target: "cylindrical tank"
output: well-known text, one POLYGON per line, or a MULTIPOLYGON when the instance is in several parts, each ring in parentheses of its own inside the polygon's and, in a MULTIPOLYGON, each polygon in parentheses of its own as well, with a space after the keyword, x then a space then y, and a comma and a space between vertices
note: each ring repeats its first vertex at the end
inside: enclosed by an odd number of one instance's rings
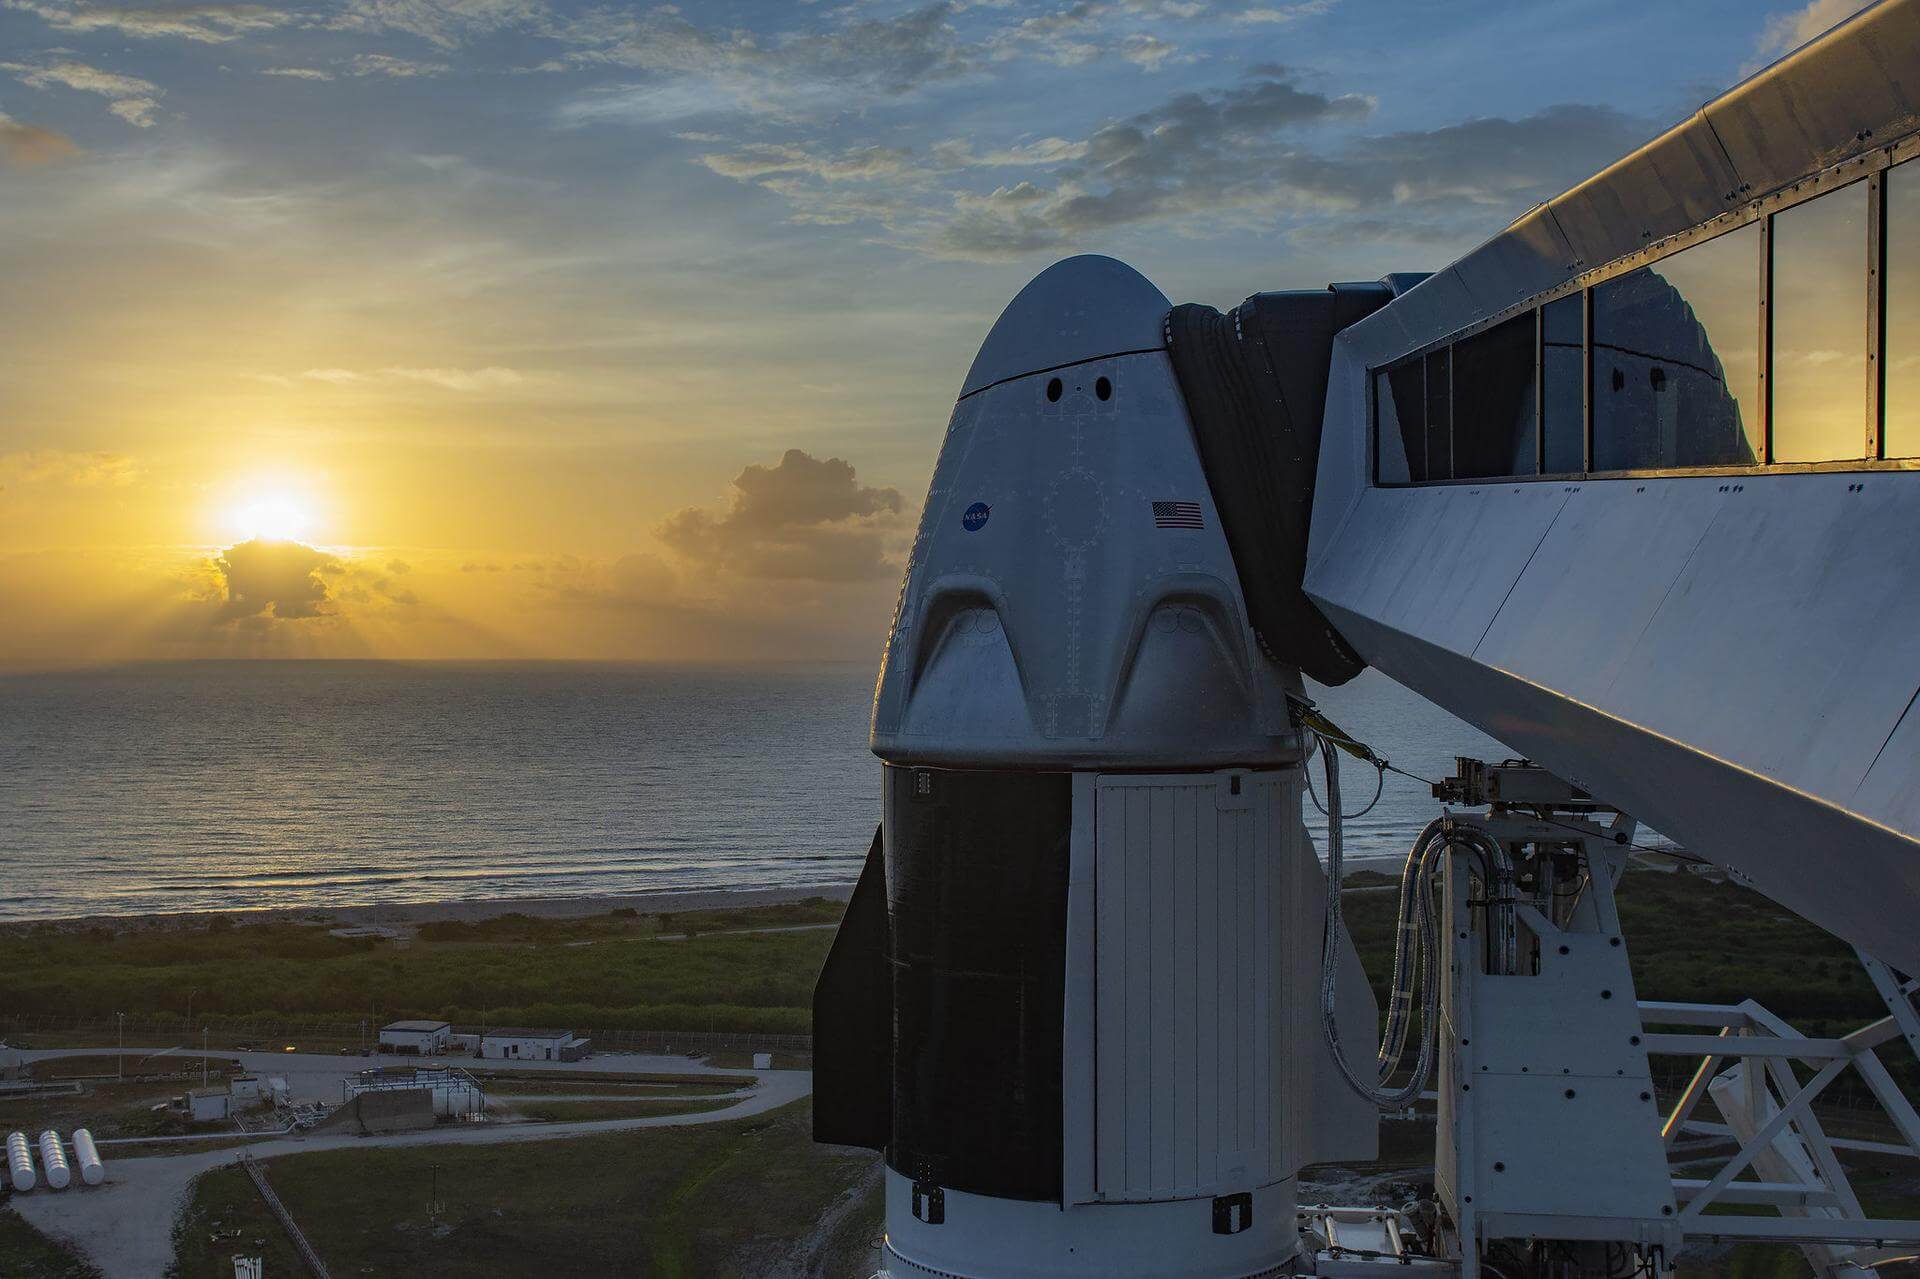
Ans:
POLYGON ((36 1186, 37 1180, 28 1139, 23 1132, 15 1131, 7 1137, 7 1150, 10 1179, 14 1190, 18 1192, 30 1191, 36 1186))
POLYGON ((41 1164, 49 1187, 56 1190, 65 1188, 71 1183, 71 1169, 57 1132, 50 1129, 40 1133, 38 1142, 41 1164))
POLYGON ((93 1186, 101 1184, 104 1179, 104 1165, 89 1129, 83 1128, 74 1131, 72 1136, 75 1158, 82 1180, 86 1185, 93 1186))

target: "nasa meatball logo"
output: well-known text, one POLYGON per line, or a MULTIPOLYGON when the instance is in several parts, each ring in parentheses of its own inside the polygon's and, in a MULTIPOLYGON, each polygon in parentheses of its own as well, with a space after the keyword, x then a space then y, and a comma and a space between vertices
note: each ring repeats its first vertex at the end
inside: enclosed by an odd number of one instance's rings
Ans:
POLYGON ((977 531, 987 524, 990 514, 990 508, 987 504, 980 502, 975 502, 967 508, 963 514, 962 521, 963 528, 970 532, 977 531))

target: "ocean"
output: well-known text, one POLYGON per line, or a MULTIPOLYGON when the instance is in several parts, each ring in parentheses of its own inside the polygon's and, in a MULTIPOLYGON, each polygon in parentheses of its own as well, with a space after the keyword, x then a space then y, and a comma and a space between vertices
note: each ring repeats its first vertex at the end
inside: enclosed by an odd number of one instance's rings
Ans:
MULTIPOLYGON (((142 665, 0 677, 0 919, 608 894, 668 890, 827 886, 854 880, 878 819, 879 765, 865 747, 873 665, 715 666, 242 661, 142 665)), ((1371 670, 1346 687, 1311 690, 1334 720, 1415 774, 1443 777, 1456 754, 1504 757, 1501 746, 1371 670)), ((1390 775, 1379 806, 1348 825, 1349 860, 1398 856, 1436 807, 1422 785, 1390 775)), ((1350 811, 1372 794, 1372 770, 1350 763, 1344 777, 1350 811)))

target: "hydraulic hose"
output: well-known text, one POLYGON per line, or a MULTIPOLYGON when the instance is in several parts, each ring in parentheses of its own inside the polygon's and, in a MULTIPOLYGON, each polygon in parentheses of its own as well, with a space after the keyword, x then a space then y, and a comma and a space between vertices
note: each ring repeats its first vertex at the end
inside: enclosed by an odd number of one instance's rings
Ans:
POLYGON ((1341 897, 1344 855, 1337 754, 1324 740, 1321 744, 1328 795, 1327 901, 1324 919, 1321 984, 1321 1020, 1326 1041, 1344 1079, 1358 1094, 1384 1109, 1400 1109, 1419 1097, 1430 1078, 1434 1061, 1439 998, 1438 931, 1432 879, 1441 851, 1454 842, 1445 822, 1437 820, 1425 827, 1410 850, 1401 878, 1394 967, 1386 1031, 1376 1054, 1374 1079, 1366 1079, 1348 1060, 1341 1042, 1337 1018, 1337 968, 1345 933, 1341 897), (1410 1080, 1398 1089, 1386 1085, 1403 1060, 1416 988, 1421 996, 1421 1037, 1419 1050, 1410 1080))

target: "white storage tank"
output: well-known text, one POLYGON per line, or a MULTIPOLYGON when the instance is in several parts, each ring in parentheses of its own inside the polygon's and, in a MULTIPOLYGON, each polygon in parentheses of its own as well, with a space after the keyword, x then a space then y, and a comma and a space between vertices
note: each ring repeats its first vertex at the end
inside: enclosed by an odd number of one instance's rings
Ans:
POLYGON ((83 1182, 89 1186, 100 1185, 104 1179, 104 1165, 89 1129, 82 1128, 74 1131, 72 1137, 75 1159, 83 1182))
POLYGON ((71 1183, 71 1171, 57 1131, 45 1130, 39 1136, 39 1148, 42 1167, 49 1187, 56 1190, 65 1188, 71 1183))
POLYGON ((18 1192, 30 1191, 36 1186, 37 1180, 28 1140, 23 1132, 15 1131, 7 1137, 7 1150, 10 1178, 13 1189, 18 1192))

